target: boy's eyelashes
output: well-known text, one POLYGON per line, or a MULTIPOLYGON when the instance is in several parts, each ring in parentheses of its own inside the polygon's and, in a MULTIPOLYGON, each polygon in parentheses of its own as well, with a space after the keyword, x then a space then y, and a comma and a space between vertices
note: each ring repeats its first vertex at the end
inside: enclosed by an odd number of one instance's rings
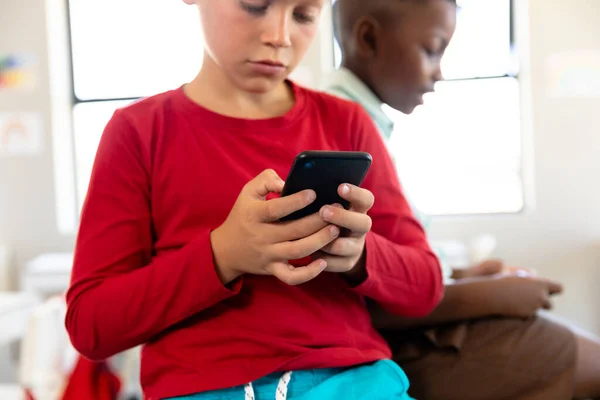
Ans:
MULTIPOLYGON (((252 15, 259 16, 265 15, 270 5, 270 2, 263 5, 258 5, 250 4, 242 0, 239 0, 239 4, 241 8, 247 12, 252 15)), ((316 16, 308 13, 299 11, 294 11, 294 18, 297 22, 302 23, 312 23, 316 20, 316 16)))
POLYGON ((446 46, 442 45, 443 46, 435 47, 427 46, 423 46, 423 49, 428 57, 433 58, 440 58, 444 55, 446 48, 446 46))
POLYGON ((427 56, 431 58, 441 58, 444 54, 448 45, 448 41, 441 37, 436 36, 429 40, 423 40, 422 45, 423 49, 427 56))
POLYGON ((267 10, 269 6, 269 4, 268 3, 261 5, 250 4, 244 1, 240 0, 238 2, 241 8, 251 14, 256 15, 263 15, 267 10))
POLYGON ((315 15, 303 12, 296 12, 294 13, 294 17, 298 23, 314 23, 317 17, 315 15))
POLYGON ((431 48, 427 47, 423 47, 424 51, 428 57, 432 58, 441 56, 441 51, 439 50, 432 50, 431 48))

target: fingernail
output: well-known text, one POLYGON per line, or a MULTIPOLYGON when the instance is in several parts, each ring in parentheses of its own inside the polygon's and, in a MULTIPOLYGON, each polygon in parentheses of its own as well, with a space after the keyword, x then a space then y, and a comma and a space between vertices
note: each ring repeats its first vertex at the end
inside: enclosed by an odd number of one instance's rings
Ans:
POLYGON ((332 210, 328 207, 324 207, 321 214, 323 219, 325 220, 329 220, 332 216, 333 214, 332 210))
POLYGON ((342 187, 342 194, 347 195, 349 193, 350 189, 348 185, 346 184, 345 183, 342 187))
POLYGON ((309 202, 313 202, 316 198, 316 193, 314 191, 310 190, 309 190, 307 194, 307 199, 309 202))
POLYGON ((320 260, 319 267, 320 265, 320 268, 324 270, 327 266, 327 262, 324 260, 320 260))
POLYGON ((336 203, 332 205, 334 206, 332 207, 340 208, 340 209, 344 207, 340 204, 338 203, 336 203))
POLYGON ((334 226, 330 229, 330 231, 333 237, 337 237, 339 235, 340 231, 338 227, 334 226))

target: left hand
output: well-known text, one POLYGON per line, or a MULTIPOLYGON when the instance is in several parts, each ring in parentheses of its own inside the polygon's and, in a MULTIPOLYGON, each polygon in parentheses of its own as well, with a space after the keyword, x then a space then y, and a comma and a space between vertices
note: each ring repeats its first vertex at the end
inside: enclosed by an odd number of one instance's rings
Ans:
POLYGON ((455 279, 478 278, 481 277, 491 276, 503 273, 505 266, 504 262, 500 260, 494 260, 490 259, 469 267, 465 269, 454 269, 453 272, 452 278, 455 279))
POLYGON ((536 276, 537 274, 532 270, 520 267, 506 266, 503 261, 491 259, 465 269, 454 269, 452 277, 454 279, 478 278, 499 275, 517 275, 525 277, 530 276, 536 276))
POLYGON ((356 280, 361 280, 362 275, 366 279, 365 260, 365 239, 372 226, 372 219, 366 214, 374 204, 374 196, 370 191, 350 184, 342 184, 338 189, 338 194, 344 199, 351 203, 348 211, 339 205, 332 205, 324 206, 319 212, 325 222, 340 227, 344 234, 339 237, 313 256, 327 261, 326 272, 343 273, 356 280))

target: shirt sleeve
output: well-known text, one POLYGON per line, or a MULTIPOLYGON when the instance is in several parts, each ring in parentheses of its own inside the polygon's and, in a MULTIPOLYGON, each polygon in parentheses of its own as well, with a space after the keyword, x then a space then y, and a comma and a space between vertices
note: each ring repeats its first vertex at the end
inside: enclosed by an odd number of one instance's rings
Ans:
POLYGON ((392 161, 383 141, 369 117, 363 109, 357 105, 352 127, 353 137, 352 147, 359 151, 366 151, 372 155, 373 162, 362 186, 372 192, 375 198, 374 206, 369 212, 373 225, 366 238, 366 259, 367 279, 353 290, 376 301, 389 312, 408 317, 421 317, 430 313, 441 301, 443 294, 441 267, 437 257, 430 247, 424 230, 414 215, 403 193, 392 161))
POLYGON ((231 288, 225 287, 218 278, 214 265, 209 231, 200 232, 195 239, 180 249, 158 256, 153 251, 154 240, 150 194, 150 158, 141 139, 121 111, 117 111, 105 129, 97 153, 86 199, 81 217, 70 287, 67 294, 66 326, 74 347, 83 355, 91 359, 102 359, 145 342, 171 326, 238 293, 242 284, 241 280, 236 281, 231 288))

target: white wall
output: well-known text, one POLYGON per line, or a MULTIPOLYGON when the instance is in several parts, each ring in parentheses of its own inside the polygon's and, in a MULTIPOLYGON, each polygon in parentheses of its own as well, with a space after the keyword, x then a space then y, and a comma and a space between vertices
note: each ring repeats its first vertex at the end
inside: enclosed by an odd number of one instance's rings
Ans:
MULTIPOLYGON (((32 92, 19 92, 0 90, 0 112, 24 111, 39 112, 43 116, 44 134, 44 146, 41 155, 15 158, 0 158, 0 242, 12 248, 14 265, 20 266, 33 257, 41 253, 55 251, 67 251, 73 247, 73 237, 66 237, 59 234, 56 223, 52 145, 52 135, 50 131, 50 101, 45 4, 45 0, 0 0, 0 55, 15 53, 30 53, 35 55, 38 61, 37 72, 38 84, 32 92)), ((13 270, 13 281, 17 279, 13 270)))

